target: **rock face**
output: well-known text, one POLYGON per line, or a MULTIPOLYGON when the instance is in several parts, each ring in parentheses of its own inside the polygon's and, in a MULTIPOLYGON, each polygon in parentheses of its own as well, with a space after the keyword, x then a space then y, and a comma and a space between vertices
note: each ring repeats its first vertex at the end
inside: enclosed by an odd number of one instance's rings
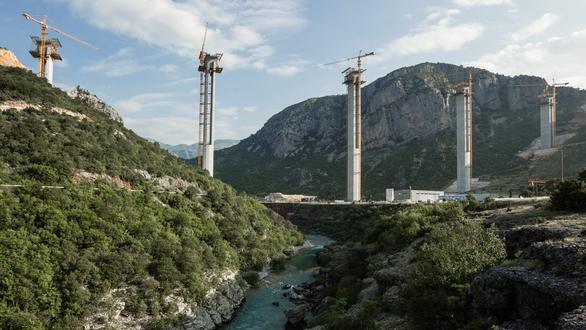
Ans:
POLYGON ((514 267, 510 268, 502 267, 493 268, 474 280, 471 285, 470 292, 474 300, 473 304, 475 313, 478 317, 486 319, 490 318, 500 323, 509 319, 515 318, 539 320, 542 324, 555 323, 559 329, 584 329, 586 325, 584 319, 584 311, 586 303, 586 290, 585 285, 586 267, 583 263, 586 259, 586 241, 582 238, 576 238, 569 242, 535 242, 527 250, 533 259, 543 263, 542 270, 535 270, 531 271, 521 267, 514 267))
MULTIPOLYGON (((174 311, 168 314, 174 314, 180 317, 181 321, 179 326, 169 326, 164 329, 171 330, 214 330, 223 323, 229 322, 234 316, 234 312, 244 301, 244 290, 233 277, 235 273, 230 272, 216 290, 211 290, 201 304, 192 303, 176 295, 171 295, 165 298, 165 303, 175 306, 174 311)), ((148 315, 135 313, 127 307, 125 301, 128 297, 127 289, 117 289, 112 291, 102 299, 100 306, 110 306, 110 308, 100 310, 89 317, 83 328, 88 329, 112 329, 135 330, 144 329, 144 325, 158 318, 148 315)))
POLYGON ((8 66, 17 67, 27 70, 27 68, 19 62, 15 55, 10 51, 5 49, 0 49, 0 65, 8 66))
MULTIPOLYGON (((421 189, 444 189, 456 178, 456 112, 453 85, 467 79, 466 74, 432 79, 436 75, 464 72, 472 68, 440 63, 425 63, 397 70, 364 86, 362 90, 362 139, 363 153, 361 170, 363 197, 382 192, 387 188, 410 187, 421 189)), ((260 130, 231 148, 218 152, 215 157, 215 172, 217 177, 239 189, 255 195, 265 195, 271 192, 301 193, 329 199, 339 199, 345 194, 347 98, 345 94, 310 99, 288 107, 270 118, 260 130)), ((538 98, 544 91, 542 86, 508 87, 517 84, 545 84, 544 78, 529 76, 510 77, 485 71, 471 75, 474 84, 473 104, 474 148, 477 159, 474 174, 478 176, 518 166, 515 155, 540 137, 538 98), (510 148, 503 148, 504 140, 511 143, 510 148), (491 164, 483 167, 479 164, 491 164)), ((582 104, 586 98, 586 92, 568 88, 561 89, 559 99, 575 100, 575 104, 582 104)), ((574 113, 580 110, 577 106, 558 106, 558 112, 574 113)))
MULTIPOLYGON (((456 116, 454 99, 450 85, 463 79, 466 75, 453 77, 429 79, 423 77, 465 71, 469 68, 441 63, 426 63, 415 66, 399 69, 377 80, 363 88, 362 93, 363 110, 362 115, 363 128, 362 137, 363 148, 369 149, 413 139, 431 136, 444 129, 455 125, 456 116)), ((259 149, 267 149, 273 155, 280 158, 290 157, 307 151, 311 154, 334 152, 338 155, 345 145, 346 137, 346 99, 345 95, 309 99, 289 107, 272 117, 257 134, 260 141, 259 149)), ((544 79, 538 77, 520 76, 513 78, 488 72, 473 74, 473 80, 476 84, 473 108, 478 112, 482 109, 496 110, 507 103, 512 111, 517 111, 538 101, 539 88, 523 90, 505 87, 509 84, 533 84, 546 83, 544 79)), ((251 143, 249 152, 258 152, 257 147, 251 143)))
POLYGON ((78 99, 88 106, 96 110, 106 113, 111 119, 116 121, 122 124, 124 124, 123 120, 116 110, 94 95, 90 94, 87 90, 84 89, 79 86, 67 94, 72 98, 78 99))

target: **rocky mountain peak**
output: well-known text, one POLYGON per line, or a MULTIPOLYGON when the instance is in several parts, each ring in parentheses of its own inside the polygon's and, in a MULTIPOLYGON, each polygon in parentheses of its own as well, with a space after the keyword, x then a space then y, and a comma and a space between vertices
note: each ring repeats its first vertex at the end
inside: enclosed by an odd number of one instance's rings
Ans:
POLYGON ((96 110, 106 113, 109 117, 109 118, 122 124, 124 124, 122 117, 119 114, 114 108, 107 104, 96 96, 91 94, 90 92, 83 88, 78 85, 75 89, 68 93, 68 96, 72 98, 77 99, 81 101, 88 106, 96 110))
POLYGON ((9 50, 0 48, 0 65, 16 67, 18 67, 26 70, 27 68, 19 62, 19 61, 14 54, 10 51, 9 50))

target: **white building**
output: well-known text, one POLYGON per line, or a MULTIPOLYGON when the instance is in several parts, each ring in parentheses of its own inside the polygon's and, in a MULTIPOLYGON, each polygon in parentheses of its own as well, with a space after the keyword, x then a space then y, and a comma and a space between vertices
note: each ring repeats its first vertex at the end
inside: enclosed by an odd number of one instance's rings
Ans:
POLYGON ((444 195, 443 191, 416 190, 409 189, 398 190, 395 197, 396 201, 401 202, 437 202, 440 196, 444 195))
POLYGON ((394 194, 394 189, 392 188, 388 188, 390 189, 386 189, 386 200, 387 202, 391 202, 395 199, 394 194))

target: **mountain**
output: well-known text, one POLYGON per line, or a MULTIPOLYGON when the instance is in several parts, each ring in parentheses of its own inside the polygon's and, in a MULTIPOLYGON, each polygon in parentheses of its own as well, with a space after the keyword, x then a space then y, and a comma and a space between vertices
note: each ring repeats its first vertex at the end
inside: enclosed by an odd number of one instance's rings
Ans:
POLYGON ((14 54, 10 51, 2 47, 0 47, 0 65, 5 66, 16 67, 27 70, 25 66, 21 64, 14 54))
MULTIPOLYGON (((441 63, 424 63, 415 66, 398 69, 362 88, 362 185, 363 197, 384 198, 385 188, 446 189, 456 178, 456 116, 452 85, 468 79, 465 74, 433 79, 429 77, 477 69, 441 63)), ((237 145, 217 152, 215 156, 215 176, 239 189, 254 195, 265 195, 272 192, 299 193, 331 199, 346 196, 346 95, 313 98, 288 107, 275 115, 255 134, 243 140, 237 145)), ((559 157, 534 157, 530 160, 515 155, 531 146, 540 135, 538 95, 544 93, 544 86, 514 87, 509 85, 547 83, 543 78, 531 76, 510 77, 485 71, 473 74, 473 175, 492 182, 485 190, 509 192, 511 188, 517 192, 526 187, 528 178, 550 178, 560 172, 552 170, 559 157)), ((573 120, 586 103, 586 91, 565 86, 558 89, 558 138, 569 138, 568 144, 585 140, 583 119, 573 120)), ((576 160, 566 164, 566 173, 578 173, 585 162, 582 145, 575 148, 576 160)))
MULTIPOLYGON (((196 143, 189 145, 184 144, 174 145, 165 144, 150 138, 145 138, 150 142, 155 143, 155 142, 159 143, 160 147, 168 151, 172 154, 180 158, 185 159, 192 159, 197 158, 198 152, 198 144, 196 143)), ((214 150, 220 150, 238 144, 239 140, 222 139, 214 140, 214 150)))
POLYGON ((243 290, 247 285, 240 273, 262 269, 274 260, 283 258, 304 239, 294 226, 246 195, 199 170, 185 164, 183 160, 140 137, 112 118, 113 114, 98 99, 88 103, 100 109, 96 110, 78 98, 73 98, 30 72, 14 67, 0 66, 0 231, 0 329, 163 328, 168 324, 196 326, 200 329, 212 329, 233 317, 235 308, 244 300, 243 290))

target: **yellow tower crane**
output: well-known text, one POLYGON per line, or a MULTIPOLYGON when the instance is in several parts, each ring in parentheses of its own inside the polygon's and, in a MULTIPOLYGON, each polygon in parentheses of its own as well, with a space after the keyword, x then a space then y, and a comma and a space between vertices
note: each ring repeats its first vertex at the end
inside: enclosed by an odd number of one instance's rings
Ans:
MULTIPOLYGON (((343 59, 326 64, 315 66, 318 68, 341 62, 356 59, 358 60, 357 71, 352 68, 348 68, 342 72, 345 76, 344 84, 348 85, 353 83, 354 78, 350 79, 350 75, 354 72, 357 72, 356 104, 355 125, 356 129, 355 132, 355 145, 358 150, 357 159, 357 172, 352 174, 357 174, 357 198, 361 200, 361 85, 366 82, 361 80, 361 75, 365 70, 361 69, 361 58, 374 55, 374 52, 362 54, 361 50, 358 56, 343 59)), ((353 138, 349 136, 346 138, 350 139, 353 138)), ((350 152, 347 156, 350 157, 350 152)))
POLYGON ((472 71, 472 70, 462 72, 458 72, 449 74, 440 75, 429 77, 430 79, 435 78, 445 77, 459 75, 464 74, 468 74, 468 81, 461 82, 457 84, 453 85, 453 88, 457 88, 463 86, 468 85, 468 107, 469 129, 468 134, 469 138, 470 158, 470 185, 469 189, 472 190, 472 97, 470 97, 474 94, 472 91, 472 74, 482 72, 487 70, 482 69, 480 70, 476 70, 472 71))
MULTIPOLYGON (((198 165, 198 168, 202 168, 202 156, 204 145, 204 143, 210 143, 214 141, 207 141, 208 137, 208 130, 206 129, 207 125, 213 125, 210 117, 210 123, 208 123, 208 117, 210 114, 206 112, 206 105, 208 101, 207 89, 204 88, 206 84, 205 75, 210 73, 208 64, 210 60, 219 62, 223 55, 219 53, 213 54, 209 54, 204 51, 209 21, 206 24, 202 46, 199 56, 200 63, 198 70, 200 73, 200 92, 199 115, 198 165), (207 134, 204 138, 203 134, 207 134)), ((216 73, 221 73, 224 69, 216 65, 213 70, 216 73)), ((210 126, 210 132, 213 127, 210 126)))
POLYGON ((552 84, 550 85, 548 83, 538 84, 528 84, 508 85, 508 87, 520 87, 541 86, 552 86, 552 93, 545 93, 537 96, 537 98, 552 97, 552 117, 553 147, 556 148, 556 103, 557 105, 556 98, 556 86, 564 86, 570 83, 555 83, 555 79, 552 79, 552 84))
POLYGON ((57 47, 62 47, 58 39, 51 39, 47 40, 46 37, 48 35, 47 28, 51 29, 70 38, 88 46, 97 50, 99 50, 98 48, 87 43, 68 34, 46 24, 46 20, 47 16, 45 14, 42 22, 33 18, 29 15, 23 12, 23 16, 27 19, 31 20, 42 25, 41 38, 35 37, 30 37, 37 46, 37 51, 30 51, 34 58, 39 58, 39 71, 38 75, 41 77, 45 77, 45 64, 46 60, 50 57, 61 60, 61 58, 55 51, 57 47), (47 41, 51 43, 52 47, 50 54, 47 48, 47 41))

